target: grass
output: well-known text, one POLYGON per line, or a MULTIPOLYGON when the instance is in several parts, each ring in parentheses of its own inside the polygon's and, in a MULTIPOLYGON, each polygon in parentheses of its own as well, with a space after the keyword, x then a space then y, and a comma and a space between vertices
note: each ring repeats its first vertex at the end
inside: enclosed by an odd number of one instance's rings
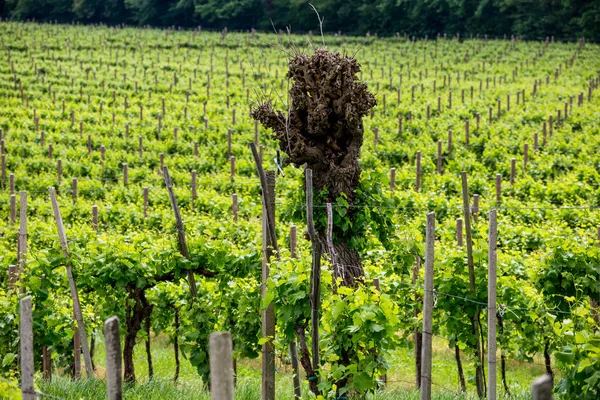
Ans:
MULTIPOLYGON (((129 399, 149 400, 168 399, 182 400, 187 399, 209 400, 210 396, 194 367, 185 358, 181 357, 181 370, 178 385, 173 384, 175 365, 172 349, 162 338, 153 338, 153 351, 154 379, 149 382, 145 350, 143 345, 136 346, 135 359, 136 374, 138 384, 124 386, 124 398, 129 399)), ((460 394, 454 356, 454 352, 450 350, 442 339, 434 338, 433 372, 433 398, 439 400, 462 399, 475 399, 474 380, 471 376, 473 369, 472 361, 463 356, 463 366, 467 380, 468 393, 460 394)), ((42 392, 65 400, 106 399, 104 376, 104 348, 100 342, 95 357, 98 378, 91 380, 73 380, 68 376, 56 374, 51 382, 43 382, 38 375, 37 385, 42 392)), ((373 396, 372 400, 405 400, 420 399, 419 392, 415 390, 413 381, 415 376, 413 350, 407 348, 397 350, 391 355, 387 389, 373 396)), ((507 377, 513 399, 530 399, 530 383, 546 371, 539 361, 533 364, 513 362, 508 362, 507 377)), ((240 363, 238 371, 238 380, 235 399, 240 400, 259 400, 261 396, 261 381, 260 360, 245 360, 240 363)), ((293 389, 292 378, 289 366, 278 363, 277 372, 277 400, 293 400, 293 389)), ((506 397, 500 381, 498 387, 498 397, 506 397)), ((303 392, 305 398, 309 399, 307 386, 303 384, 303 392)))

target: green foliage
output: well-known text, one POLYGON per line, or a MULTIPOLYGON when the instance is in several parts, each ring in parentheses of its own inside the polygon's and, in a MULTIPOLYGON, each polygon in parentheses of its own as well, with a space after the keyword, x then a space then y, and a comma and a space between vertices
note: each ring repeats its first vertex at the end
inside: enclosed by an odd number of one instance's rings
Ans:
POLYGON ((324 332, 322 342, 324 346, 323 361, 330 365, 325 379, 321 381, 319 386, 327 398, 335 398, 335 394, 362 397, 367 393, 373 393, 379 386, 380 377, 386 373, 388 366, 385 355, 398 345, 397 333, 400 326, 398 306, 390 295, 378 291, 375 287, 359 284, 358 287, 352 288, 337 286, 335 293, 323 301, 323 317, 322 321, 324 332), (343 383, 341 387, 336 386, 343 383))
MULTIPOLYGON (((152 308, 152 330, 172 343, 177 337, 183 353, 207 383, 207 339, 210 331, 232 331, 237 359, 258 357, 261 340, 260 309, 270 303, 277 313, 276 350, 282 355, 300 327, 310 343, 310 243, 303 237, 306 222, 302 170, 285 166, 277 179, 276 205, 280 260, 272 260, 265 299, 261 301, 261 191, 247 143, 254 140, 254 126, 246 112, 254 90, 261 93, 286 75, 286 60, 273 35, 230 33, 226 35, 145 29, 41 25, 1 22, 0 32, 7 49, 0 54, 0 113, 8 173, 15 173, 15 191, 28 191, 28 253, 20 287, 34 300, 36 366, 41 366, 40 346, 47 345, 56 368, 67 369, 72 361, 73 316, 65 266, 70 260, 79 289, 88 335, 100 336, 102 320, 118 314, 125 332, 127 288, 145 288, 152 308), (159 165, 161 152, 172 178, 185 229, 190 259, 180 256, 174 219, 159 165), (67 261, 60 250, 47 189, 56 186, 71 255, 67 261), (292 222, 299 228, 297 259, 289 257, 287 231, 292 222), (226 130, 232 129, 231 154, 236 157, 236 176, 230 177, 226 130), (200 297, 192 301, 186 278, 194 269, 200 297), (238 194, 239 221, 232 222, 231 194, 238 194), (91 205, 99 207, 99 232, 91 225, 91 205), (192 200, 190 171, 197 171, 197 195, 192 200), (56 159, 63 162, 63 182, 57 182, 56 159), (123 163, 129 164, 129 185, 122 184, 123 163), (78 200, 72 200, 74 176, 79 179, 78 200), (15 88, 15 75, 24 89, 24 100, 15 88), (150 188, 147 209, 142 194, 145 187, 150 188), (232 124, 231 109, 238 111, 236 124, 232 124), (143 140, 143 154, 138 153, 138 138, 143 140), (88 153, 86 135, 90 135, 92 151, 88 153), (34 110, 41 129, 32 122, 34 110), (174 328, 177 309, 180 328, 174 328), (46 153, 53 143, 53 159, 46 153)), ((572 372, 576 362, 596 357, 577 342, 577 334, 591 334, 595 326, 588 301, 599 296, 597 232, 600 200, 600 139, 597 92, 580 107, 575 100, 567 120, 555 125, 544 144, 540 124, 597 76, 600 52, 597 45, 564 43, 434 40, 413 43, 400 37, 382 39, 324 36, 327 47, 357 55, 364 69, 361 77, 377 95, 379 107, 364 121, 365 139, 360 160, 363 173, 352 203, 340 196, 334 206, 334 241, 348 236, 363 260, 364 281, 350 292, 334 284, 326 256, 323 265, 322 353, 321 384, 328 397, 338 389, 354 395, 374 393, 396 350, 413 347, 412 334, 420 322, 423 272, 412 274, 417 260, 424 261, 425 213, 436 211, 435 285, 439 295, 434 311, 435 333, 464 349, 465 365, 471 366, 474 340, 468 320, 479 309, 483 333, 486 329, 487 212, 497 206, 499 223, 498 302, 503 313, 498 339, 503 356, 526 362, 540 356, 546 346, 551 355, 573 352, 573 364, 563 364, 573 390, 593 392, 595 369, 572 372), (459 172, 468 171, 471 195, 480 194, 480 213, 473 223, 476 293, 469 290, 465 250, 456 246, 456 218, 463 218, 459 172), (505 96, 526 89, 526 101, 505 112, 505 96), (421 151, 421 190, 415 191, 415 152, 421 151), (503 114, 488 121, 486 111, 501 99, 503 114), (443 141, 443 175, 437 174, 437 141, 443 141), (502 175, 502 197, 496 205, 494 177, 502 175), (532 83, 548 75, 552 77, 531 96, 532 83), (464 145, 464 121, 471 121, 470 144, 464 145), (527 169, 522 164, 524 143, 531 144, 527 169), (510 159, 517 159, 516 178, 510 185, 510 159), (396 168, 396 187, 389 190, 389 168, 396 168), (454 132, 454 148, 446 148, 448 129, 454 132), (381 293, 369 285, 373 279, 380 279, 381 293), (533 151, 533 134, 539 133, 539 149, 533 151), (434 111, 428 121, 423 113, 429 103, 434 111), (450 91, 455 96, 451 110, 446 104, 450 91), (398 117, 403 116, 402 137, 398 131, 398 117), (480 127, 475 128, 475 113, 481 114, 480 127), (373 139, 374 127, 380 131, 377 145, 373 139), (573 66, 563 64, 575 54, 573 66), (551 76, 562 65, 558 80, 551 76), (434 106, 441 97, 441 112, 434 106), (493 77, 504 79, 494 86, 493 77)), ((17 295, 6 292, 7 270, 0 270, 0 350, 3 376, 11 380, 17 371, 18 325, 17 295)), ((10 220, 9 194, 5 184, 0 201, 0 259, 4 265, 16 265, 16 227, 10 220)), ((274 169, 275 147, 268 131, 258 130, 265 169, 274 169)), ((189 9, 188 2, 160 2, 164 21, 189 9)), ((325 193, 315 193, 315 221, 321 229, 326 223, 325 193)), ((103 12, 96 2, 77 1, 81 18, 103 12)), ((127 9, 145 13, 153 10, 154 2, 127 1, 127 9)), ((428 2, 438 10, 466 13, 459 3, 428 2)), ((300 47, 309 38, 292 35, 285 38, 300 47)), ((333 2, 342 17, 350 6, 333 2)), ((356 18, 355 24, 370 24, 369 19, 356 18)))
POLYGON ((571 337, 574 337, 574 343, 563 347, 560 351, 556 353, 556 358, 565 370, 566 374, 564 378, 558 383, 556 390, 558 394, 567 398, 590 399, 597 399, 600 395, 600 331, 592 332, 584 330, 577 330, 576 332, 568 331, 571 337))

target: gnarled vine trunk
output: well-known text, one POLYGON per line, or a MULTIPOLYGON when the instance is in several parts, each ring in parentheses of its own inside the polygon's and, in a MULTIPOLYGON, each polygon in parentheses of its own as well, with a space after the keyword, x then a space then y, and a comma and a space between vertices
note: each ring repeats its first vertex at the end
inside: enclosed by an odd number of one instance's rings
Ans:
POLYGON ((136 340, 137 334, 141 328, 143 322, 151 312, 151 307, 146 298, 144 289, 127 287, 129 300, 133 300, 133 307, 128 300, 126 310, 126 332, 123 350, 124 372, 124 380, 127 382, 135 382, 135 371, 133 359, 133 353, 136 340))
MULTIPOLYGON (((305 165, 312 170, 314 193, 326 192, 325 202, 334 203, 342 195, 349 205, 345 218, 353 222, 355 211, 353 206, 361 174, 359 160, 364 134, 362 119, 376 104, 375 98, 368 90, 366 84, 358 82, 356 74, 361 70, 358 62, 353 58, 323 49, 316 49, 313 55, 296 54, 290 58, 288 76, 293 82, 289 92, 289 106, 287 114, 274 110, 270 102, 261 103, 251 114, 253 118, 259 121, 266 127, 272 129, 281 149, 287 156, 286 162, 298 167, 305 165)), ((352 233, 334 229, 333 242, 331 248, 326 242, 326 226, 316 226, 316 240, 313 244, 317 248, 335 252, 334 276, 341 279, 343 286, 354 286, 364 275, 359 252, 351 245, 352 233)), ((300 340, 301 364, 310 378, 319 369, 319 365, 311 365, 304 330, 296 328, 300 340)), ((341 365, 350 365, 353 354, 349 354, 346 348, 339 353, 341 365)), ((311 392, 318 394, 317 382, 315 378, 309 381, 311 392)), ((345 387, 348 377, 336 382, 338 388, 345 387)))
MULTIPOLYGON (((270 102, 263 103, 252 111, 252 116, 266 127, 272 129, 281 149, 288 157, 286 162, 299 166, 305 165, 313 171, 313 185, 315 193, 319 193, 325 188, 327 192, 326 202, 335 202, 339 196, 344 196, 351 207, 346 218, 353 219, 352 205, 359 182, 361 171, 359 160, 364 134, 362 119, 376 103, 374 96, 369 92, 365 84, 358 82, 357 75, 361 68, 356 59, 323 49, 317 49, 312 56, 297 54, 290 59, 288 76, 293 82, 289 92, 289 110, 286 114, 274 110, 270 102)), ((345 235, 337 231, 333 241, 339 268, 334 274, 342 279, 344 285, 350 286, 364 274, 359 254, 350 244, 350 234, 345 235)), ((328 249, 324 227, 317 227, 317 239, 323 249, 328 249)))

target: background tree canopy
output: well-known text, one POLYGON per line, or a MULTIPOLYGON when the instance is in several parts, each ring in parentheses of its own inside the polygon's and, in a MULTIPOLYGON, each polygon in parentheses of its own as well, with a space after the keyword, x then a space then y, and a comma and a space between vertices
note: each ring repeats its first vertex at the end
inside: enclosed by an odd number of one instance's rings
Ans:
MULTIPOLYGON (((438 33, 487 34, 493 37, 508 34, 522 35, 526 39, 538 39, 553 35, 557 38, 572 39, 582 36, 594 41, 600 40, 600 1, 596 0, 311 0, 325 20, 323 29, 328 32, 342 32, 348 34, 364 34, 368 32, 384 35, 403 34, 434 36, 438 33)), ((23 20, 70 22, 166 26, 197 27, 216 29, 245 30, 253 28, 261 30, 290 27, 293 32, 318 31, 318 21, 307 0, 0 0, 0 16, 23 20)))

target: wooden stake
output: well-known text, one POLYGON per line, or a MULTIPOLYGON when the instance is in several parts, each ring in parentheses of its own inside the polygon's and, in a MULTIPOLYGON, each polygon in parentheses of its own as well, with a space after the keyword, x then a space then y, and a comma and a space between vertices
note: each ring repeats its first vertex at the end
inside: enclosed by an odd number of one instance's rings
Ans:
POLYGON ((37 399, 34 384, 34 370, 33 338, 32 300, 31 296, 27 296, 20 300, 20 320, 19 324, 20 332, 20 354, 21 380, 22 400, 33 400, 37 399))
POLYGON ((9 291, 15 290, 14 289, 14 287, 18 279, 18 270, 16 265, 9 265, 8 268, 8 285, 9 291))
POLYGON ((122 361, 120 335, 120 325, 117 317, 113 316, 106 320, 104 326, 104 330, 106 354, 106 376, 107 394, 108 400, 122 400, 122 361))
POLYGON ((123 170, 123 182, 124 186, 127 186, 128 184, 128 163, 124 163, 122 164, 123 170))
POLYGON ((424 287, 423 310, 422 347, 421 384, 421 400, 431 400, 432 370, 432 317, 433 305, 434 283, 433 274, 434 276, 434 257, 435 235, 435 213, 432 212, 427 215, 426 239, 425 276, 424 287))
MULTIPOLYGON (((174 192, 172 182, 169 175, 168 168, 166 165, 163 169, 164 180, 167 188, 174 215, 176 222, 176 227, 178 234, 178 241, 180 253, 188 260, 190 259, 189 253, 185 236, 185 232, 183 223, 174 192)), ((197 290, 193 272, 188 270, 188 283, 192 297, 197 297, 197 290)))
MULTIPOLYGON (((470 289, 472 293, 476 292, 474 267, 473 252, 473 246, 472 235, 469 205, 469 201, 467 175, 465 171, 461 172, 462 184, 463 210, 463 214, 465 224, 467 252, 467 261, 469 272, 469 277, 470 289)), ((481 344, 479 336, 478 320, 479 312, 477 311, 473 317, 472 323, 474 330, 474 335, 477 339, 477 347, 476 354, 479 361, 482 362, 482 355, 481 344)), ((485 391, 485 387, 483 383, 483 368, 481 365, 476 367, 476 381, 478 396, 483 397, 485 391)))
POLYGON ((221 333, 211 333, 209 341, 210 367, 210 375, 211 379, 210 384, 212 400, 234 400, 234 383, 232 345, 232 338, 230 332, 223 332, 221 333))
POLYGON ((72 197, 74 204, 77 200, 78 182, 77 178, 73 178, 72 181, 72 197))
POLYGON ((514 182, 516 174, 516 160, 517 159, 513 158, 511 160, 510 180, 511 187, 514 183, 514 182))
POLYGON ((238 197, 236 193, 235 193, 233 194, 232 195, 232 209, 234 223, 238 221, 238 197))
MULTIPOLYGON (((294 373, 293 377, 294 387, 294 398, 297 400, 301 399, 301 394, 300 373, 298 363, 298 356, 296 342, 295 338, 290 342, 290 346, 289 348, 292 367, 294 373)), ((296 253, 297 241, 297 230, 295 225, 290 225, 290 252, 291 258, 295 259, 297 255, 296 253)))
POLYGON ((553 379, 551 375, 547 374, 535 380, 532 384, 532 400, 552 400, 553 396, 553 379))
POLYGON ((25 267, 25 263, 27 252, 27 192, 23 191, 20 191, 20 214, 19 212, 20 220, 18 238, 18 250, 19 248, 18 257, 18 273, 19 277, 23 274, 25 267))
POLYGON ((16 220, 16 196, 15 194, 11 194, 10 197, 10 220, 11 224, 15 224, 16 220))
MULTIPOLYGON (((274 224, 275 218, 275 171, 265 171, 265 186, 263 190, 263 252, 262 275, 262 293, 261 297, 265 299, 267 287, 266 287, 270 272, 269 264, 273 255, 274 244, 270 239, 275 236, 274 224)), ((262 309, 262 337, 269 339, 262 346, 262 400, 275 400, 275 349, 274 345, 275 327, 275 315, 272 301, 267 307, 262 309)))
POLYGON ((148 187, 144 187, 143 190, 143 204, 144 214, 144 218, 147 218, 148 214, 148 204, 149 196, 148 187))
POLYGON ((93 375, 93 370, 87 342, 87 337, 77 290, 76 283, 73 277, 70 257, 68 250, 68 245, 61 214, 54 189, 52 186, 49 191, 51 201, 58 232, 59 239, 61 246, 66 268, 73 304, 73 308, 75 317, 79 330, 81 345, 83 352, 86 371, 88 378, 93 375))
POLYGON ((489 211, 488 247, 488 337, 488 400, 496 400, 496 353, 497 349, 496 340, 496 326, 497 322, 496 315, 496 283, 497 279, 496 272, 496 266, 497 256, 496 252, 497 242, 497 228, 496 209, 489 211))
POLYGON ((62 180, 62 160, 59 159, 57 162, 57 185, 59 188, 60 191, 60 187, 62 180))
POLYGON ((227 132, 228 153, 228 157, 229 159, 232 155, 232 134, 231 129, 228 129, 227 132))
POLYGON ((196 170, 192 170, 191 173, 191 195, 192 199, 191 204, 192 204, 192 208, 194 207, 194 203, 197 197, 197 174, 196 170))
POLYGON ((496 177, 496 186, 495 184, 496 192, 496 207, 498 207, 501 201, 501 188, 502 188, 501 184, 502 178, 501 174, 497 174, 496 177))
POLYGON ((76 323, 75 325, 75 331, 73 341, 73 353, 74 357, 73 368, 73 379, 81 379, 81 348, 78 328, 76 323))
POLYGON ((443 172, 442 167, 442 139, 438 140, 437 153, 437 171, 440 176, 443 172))
POLYGON ((49 351, 48 350, 47 346, 43 346, 42 349, 42 358, 43 376, 43 380, 49 382, 47 381, 51 381, 52 377, 52 368, 51 355, 49 351))
MULTIPOLYGON (((265 173, 262 166, 262 159, 259 155, 255 146, 253 142, 250 145, 253 155, 254 160, 256 165, 259 178, 261 183, 261 187, 264 194, 267 189, 267 184, 266 180, 265 173)), ((275 226, 275 221, 268 218, 268 232, 270 239, 271 243, 274 247, 276 253, 278 253, 278 249, 276 237, 275 226)), ((263 205, 266 207, 266 215, 276 215, 270 209, 272 205, 268 202, 263 205)))
POLYGON ((416 156, 416 174, 415 191, 418 192, 420 191, 421 181, 421 151, 417 151, 416 156))
POLYGON ((477 219, 479 211, 479 195, 474 193, 473 198, 472 214, 474 222, 477 222, 477 219))
POLYGON ((92 208, 92 226, 95 232, 98 233, 98 207, 97 205, 93 205, 92 208))
POLYGON ((312 170, 307 168, 305 172, 306 203, 307 211, 307 229, 309 237, 311 241, 312 251, 311 283, 310 288, 311 316, 312 340, 312 360, 313 376, 306 378, 312 381, 315 388, 318 383, 318 371, 320 367, 319 324, 319 316, 321 301, 321 289, 320 285, 321 279, 321 250, 317 240, 314 223, 313 204, 313 183, 312 170))

